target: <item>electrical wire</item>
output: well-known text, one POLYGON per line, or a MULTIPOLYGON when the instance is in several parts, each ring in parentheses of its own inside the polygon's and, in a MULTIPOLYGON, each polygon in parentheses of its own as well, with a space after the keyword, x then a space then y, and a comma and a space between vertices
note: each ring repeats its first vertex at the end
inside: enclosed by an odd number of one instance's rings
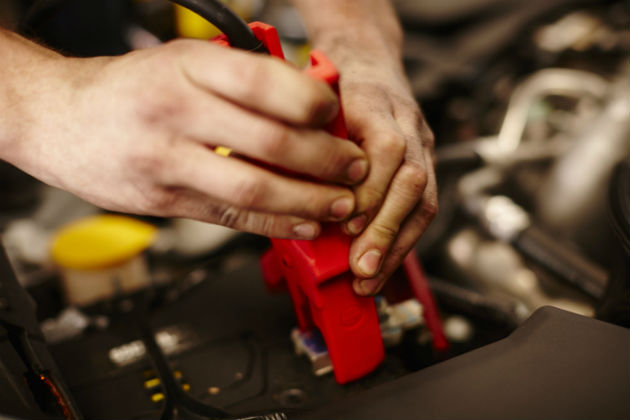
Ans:
POLYGON ((153 366, 162 385, 165 398, 160 416, 160 420, 171 420, 177 417, 177 413, 186 412, 212 419, 255 420, 286 420, 289 416, 283 411, 265 411, 247 414, 243 416, 236 417, 224 410, 203 402, 183 391, 174 376, 167 357, 156 341, 155 332, 150 326, 149 315, 158 302, 152 294, 140 298, 132 312, 128 314, 130 322, 134 324, 145 347, 147 356, 153 366))
POLYGON ((64 388, 59 383, 50 370, 45 368, 38 357, 37 353, 33 347, 27 332, 23 330, 18 333, 19 344, 23 353, 24 360, 36 376, 39 381, 43 384, 54 399, 57 405, 61 411, 65 419, 81 419, 82 417, 78 409, 64 388))
MULTIPOLYGON (((246 22, 242 19, 220 0, 170 0, 171 2, 191 10, 219 28, 227 37, 232 47, 254 52, 269 53, 262 42, 256 38, 246 22)), ((67 4, 70 0, 38 0, 28 10, 19 27, 19 32, 26 34, 33 34, 38 28, 67 4)))
POLYGON ((35 31, 40 26, 65 6, 68 0, 40 0, 34 2, 26 12, 18 27, 18 32, 27 35, 32 35, 35 31))
POLYGON ((198 14, 216 26, 227 36, 231 47, 247 50, 247 51, 268 53, 262 42, 255 37, 252 31, 246 23, 226 5, 221 0, 169 0, 172 2, 180 5, 198 14))

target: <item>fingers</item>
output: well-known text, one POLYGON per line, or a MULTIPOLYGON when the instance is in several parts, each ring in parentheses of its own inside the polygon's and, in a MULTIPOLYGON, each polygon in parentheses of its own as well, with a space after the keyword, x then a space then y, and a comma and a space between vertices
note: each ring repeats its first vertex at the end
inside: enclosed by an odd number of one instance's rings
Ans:
MULTIPOLYGON (((321 184, 298 180, 283 176, 234 158, 219 156, 202 145, 184 140, 179 148, 179 154, 173 158, 171 167, 163 169, 162 181, 166 184, 184 187, 192 189, 240 209, 257 212, 297 216, 312 220, 338 221, 348 216, 354 208, 354 196, 350 190, 338 186, 321 184)), ((222 221, 224 225, 230 223, 222 221)))
POLYGON ((203 90, 209 90, 242 106, 274 118, 293 124, 315 126, 320 126, 331 120, 338 112, 338 103, 336 95, 325 83, 313 80, 295 68, 275 58, 221 47, 206 42, 190 41, 173 42, 181 52, 179 58, 181 70, 192 83, 203 90))
POLYGON ((405 136, 391 114, 391 110, 375 110, 368 107, 359 99, 350 99, 352 108, 346 113, 353 138, 358 141, 370 160, 370 169, 366 178, 355 190, 357 204, 353 217, 343 226, 350 235, 358 235, 375 216, 381 206, 390 187, 391 182, 404 159, 407 147, 405 136))
POLYGON ((260 213, 242 209, 226 204, 216 204, 206 195, 195 191, 184 189, 178 189, 172 192, 176 197, 171 200, 172 205, 164 212, 164 216, 189 218, 210 223, 221 224, 227 227, 242 231, 253 233, 269 237, 279 238, 309 240, 315 239, 321 231, 321 226, 317 222, 296 217, 281 215, 260 213))
POLYGON ((409 214, 413 210, 424 193, 427 182, 427 172, 424 165, 417 162, 405 162, 396 173, 388 192, 387 197, 375 218, 368 226, 362 234, 354 240, 350 253, 350 266, 355 275, 365 278, 374 277, 379 270, 383 259, 388 253, 392 244, 397 238, 401 226, 409 214))
MULTIPOLYGON (((429 225, 435 216, 438 208, 437 195, 437 186, 435 176, 433 170, 429 170, 426 187, 422 196, 422 200, 407 218, 400 230, 388 253, 381 264, 380 269, 376 275, 370 278, 363 278, 359 277, 354 280, 353 286, 356 293, 360 295, 372 295, 378 292, 387 280, 400 264, 410 250, 429 225)), ((425 158, 425 164, 428 168, 432 168, 430 155, 425 158)), ((354 250, 351 249, 351 256, 354 250)))
POLYGON ((177 129, 186 135, 212 145, 221 145, 232 149, 239 154, 302 174, 308 175, 324 181, 353 185, 362 180, 368 172, 368 161, 364 152, 353 142, 334 137, 322 130, 299 128, 266 118, 219 98, 210 95, 200 94, 190 98, 189 111, 179 121, 177 129), (218 109, 222 112, 212 112, 218 109))
POLYGON ((345 230, 352 235, 360 235, 353 242, 350 253, 350 266, 354 274, 360 278, 370 278, 376 276, 393 243, 399 234, 401 225, 420 200, 427 184, 427 171, 417 129, 417 121, 411 123, 404 113, 399 113, 398 119, 394 119, 394 112, 386 106, 387 101, 375 101, 381 108, 367 107, 360 101, 361 95, 356 95, 351 100, 360 111, 363 106, 365 112, 358 114, 351 110, 350 118, 354 134, 358 133, 363 141, 361 145, 370 159, 371 167, 367 178, 356 189, 357 205, 352 217, 345 225, 345 230))

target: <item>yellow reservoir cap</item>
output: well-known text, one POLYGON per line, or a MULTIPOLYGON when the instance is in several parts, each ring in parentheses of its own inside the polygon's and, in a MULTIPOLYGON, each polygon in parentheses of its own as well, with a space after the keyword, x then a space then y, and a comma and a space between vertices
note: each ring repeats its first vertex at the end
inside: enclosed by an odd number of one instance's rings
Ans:
POLYGON ((178 35, 182 37, 202 39, 207 40, 221 34, 221 31, 215 26, 202 17, 188 9, 178 5, 175 5, 175 16, 178 35))
POLYGON ((51 250, 53 259, 61 267, 78 270, 97 270, 112 267, 124 263, 147 249, 155 238, 157 230, 154 226, 129 217, 114 215, 98 215, 72 223, 60 229, 54 237, 51 250))
MULTIPOLYGON (((216 26, 194 12, 182 6, 175 4, 174 12, 176 28, 179 37, 194 38, 206 40, 213 38, 222 33, 216 26)), ((262 0, 255 1, 253 0, 223 0, 224 3, 243 19, 247 21, 262 7, 262 0)))

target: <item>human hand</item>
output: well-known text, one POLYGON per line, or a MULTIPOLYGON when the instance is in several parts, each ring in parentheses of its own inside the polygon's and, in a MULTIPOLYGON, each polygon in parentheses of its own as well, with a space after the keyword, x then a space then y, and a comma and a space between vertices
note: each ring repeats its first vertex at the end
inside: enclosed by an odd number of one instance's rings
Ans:
MULTIPOLYGON (((319 221, 340 221, 351 213, 355 205, 354 193, 347 187, 362 180, 368 171, 365 153, 353 143, 329 135, 320 128, 338 112, 336 96, 325 84, 311 79, 292 67, 274 58, 230 49, 199 41, 176 41, 158 47, 111 58, 72 59, 45 53, 25 62, 42 71, 13 75, 21 84, 15 133, 11 152, 0 156, 45 182, 67 190, 103 208, 130 213, 194 218, 268 236, 305 239, 313 239, 320 231, 319 221), (271 167, 281 167, 322 181, 314 182, 283 175, 271 167), (218 145, 228 147, 244 159, 220 156, 209 148, 218 145), (269 166, 263 167, 251 161, 261 162, 269 166)), ((33 45, 21 39, 24 48, 41 48, 33 45)))
POLYGON ((350 252, 350 266, 356 277, 353 285, 356 293, 363 295, 372 295, 379 291, 426 229, 437 212, 437 188, 434 170, 434 137, 412 95, 402 67, 394 60, 383 60, 372 55, 369 49, 344 49, 340 45, 333 52, 341 74, 340 89, 346 122, 350 136, 366 153, 370 162, 370 172, 366 179, 355 188, 357 203, 353 216, 344 225, 346 231, 357 238, 353 240, 350 252))
POLYGON ((345 225, 345 230, 355 236, 350 249, 349 264, 356 277, 353 285, 356 293, 364 295, 376 294, 399 265, 437 213, 437 189, 434 171, 433 136, 410 90, 401 60, 403 32, 391 2, 387 0, 340 1, 336 0, 292 0, 300 12, 314 47, 323 51, 338 68, 340 75, 340 90, 346 122, 350 136, 367 154, 370 164, 370 171, 366 179, 355 188, 357 204, 352 217, 345 225))

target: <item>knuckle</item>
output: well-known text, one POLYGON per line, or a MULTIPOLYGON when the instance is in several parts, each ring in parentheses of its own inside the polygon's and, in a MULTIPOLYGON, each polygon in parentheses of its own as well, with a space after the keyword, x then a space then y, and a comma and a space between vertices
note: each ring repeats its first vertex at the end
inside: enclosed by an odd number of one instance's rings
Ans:
POLYGON ((163 45, 163 50, 171 54, 175 55, 179 55, 185 52, 189 51, 196 46, 198 42, 190 39, 178 38, 179 39, 174 39, 167 42, 163 45))
POLYGON ((435 145, 435 136, 433 132, 429 126, 425 123, 423 123, 421 128, 420 133, 421 140, 423 145, 428 148, 433 149, 435 145))
POLYGON ((404 137, 401 135, 396 134, 387 136, 383 139, 380 145, 381 151, 384 155, 392 157, 396 159, 402 159, 406 151, 406 143, 404 137))
POLYGON ((390 242, 394 240, 397 236, 399 232, 399 225, 392 225, 380 222, 374 222, 371 228, 373 232, 376 236, 382 240, 385 240, 390 242))
POLYGON ((180 199, 180 195, 177 189, 157 187, 140 188, 138 191, 140 195, 139 204, 140 209, 145 212, 160 216, 166 216, 176 208, 180 199))
POLYGON ((338 145, 331 141, 327 141, 322 152, 322 158, 319 169, 321 170, 323 176, 329 178, 334 178, 343 176, 346 168, 351 158, 344 148, 345 147, 335 147, 338 145))
POLYGON ((256 57, 259 59, 251 60, 247 64, 234 69, 237 73, 235 79, 240 82, 234 85, 236 89, 241 88, 237 96, 243 98, 245 101, 255 103, 262 101, 268 94, 268 81, 270 70, 270 61, 262 57, 256 57))
POLYGON ((357 194, 359 203, 359 211, 369 211, 379 207, 384 199, 384 192, 370 185, 363 185, 359 190, 357 194))
POLYGON ((439 209, 438 201, 435 199, 429 199, 431 200, 427 200, 423 201, 422 206, 421 204, 422 211, 426 216, 429 220, 433 220, 438 213, 439 209))
POLYGON ((218 223, 224 226, 229 228, 233 228, 237 227, 239 219, 241 218, 241 210, 240 210, 234 206, 228 206, 220 211, 218 223))
POLYGON ((424 120, 424 116, 418 104, 414 99, 410 98, 407 99, 402 101, 402 106, 406 109, 410 110, 411 116, 414 121, 420 122, 424 120))
POLYGON ((339 195, 343 190, 333 186, 317 185, 305 185, 298 194, 295 195, 293 206, 296 214, 316 220, 324 220, 330 216, 331 204, 339 195))
POLYGON ((233 201, 235 204, 245 208, 250 208, 259 206, 260 202, 265 196, 265 183, 257 179, 247 178, 249 179, 242 180, 235 185, 232 193, 233 201))
POLYGON ((279 123, 266 123, 259 131, 259 140, 264 156, 275 157, 283 155, 289 143, 291 135, 289 128, 279 123))
POLYGON ((390 250, 389 257, 395 262, 394 266, 398 267, 403 260, 409 252, 412 246, 403 244, 394 244, 390 250))
POLYGON ((136 92, 131 99, 133 106, 133 112, 144 125, 149 128, 162 127, 176 120, 190 111, 186 98, 177 87, 177 85, 169 85, 169 75, 165 74, 161 76, 153 75, 152 89, 147 89, 136 92))
POLYGON ((129 159, 129 167, 134 168, 141 176, 154 179, 159 179, 167 170, 169 164, 168 160, 164 154, 160 153, 154 149, 152 150, 144 150, 132 155, 129 159))
POLYGON ((260 219, 258 223, 259 225, 259 232, 263 235, 269 237, 273 237, 277 236, 276 226, 275 219, 269 216, 265 216, 260 219))
POLYGON ((278 236, 277 228, 274 216, 261 215, 231 206, 224 211, 220 221, 221 224, 227 227, 250 232, 269 237, 278 236))
POLYGON ((414 196, 418 197, 422 195, 427 185, 428 179, 428 175, 424 167, 418 164, 408 164, 403 167, 405 168, 401 175, 402 175, 404 184, 414 196))
POLYGON ((304 91, 304 99, 301 105, 298 109, 297 117, 300 122, 308 123, 318 119, 323 114, 331 107, 330 97, 322 92, 325 90, 315 82, 311 82, 304 86, 308 86, 304 91))
POLYGON ((328 216, 330 203, 328 192, 323 189, 326 187, 310 187, 310 186, 300 191, 300 198, 295 201, 296 213, 306 217, 317 219, 317 220, 322 219, 328 216))

